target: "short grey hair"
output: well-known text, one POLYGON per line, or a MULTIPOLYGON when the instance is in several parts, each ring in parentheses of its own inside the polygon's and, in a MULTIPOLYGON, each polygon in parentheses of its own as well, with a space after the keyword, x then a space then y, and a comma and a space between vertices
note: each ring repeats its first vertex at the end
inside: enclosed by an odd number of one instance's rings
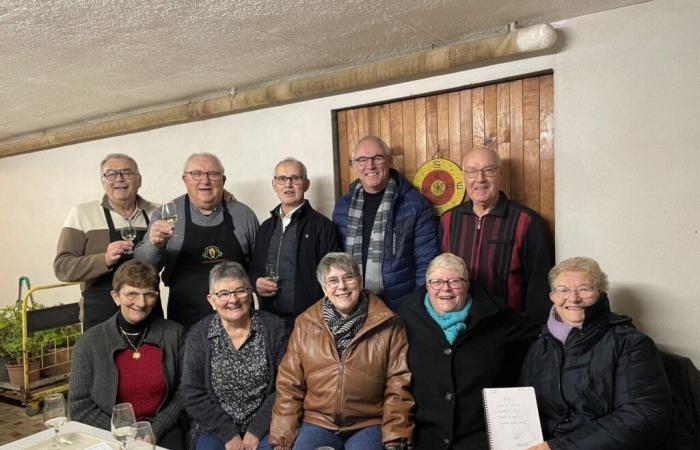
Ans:
POLYGON ((388 145, 379 137, 375 135, 367 135, 361 139, 357 143, 353 148, 351 154, 351 159, 354 159, 355 154, 358 147, 362 144, 366 142, 372 142, 378 145, 386 156, 390 155, 390 149, 388 145))
POLYGON ((594 259, 586 257, 573 257, 564 260, 555 265, 549 272, 548 279, 551 289, 554 290, 556 280, 560 275, 566 272, 583 272, 588 274, 592 279, 594 287, 598 292, 606 292, 609 286, 607 276, 602 270, 599 265, 594 259))
POLYGON ((443 253, 434 258, 427 267, 426 274, 426 283, 429 279, 433 272, 440 269, 453 270, 461 274, 461 277, 468 281, 469 275, 466 264, 462 258, 452 253, 443 253))
POLYGON ((215 285, 227 279, 230 279, 242 281, 248 289, 252 289, 252 287, 247 273, 240 263, 231 261, 224 261, 217 264, 209 271, 209 293, 214 294, 215 285))
POLYGON ((123 159, 127 160, 135 166, 137 174, 139 171, 138 164, 133 158, 126 154, 122 153, 111 153, 106 155, 100 163, 100 170, 102 170, 104 166, 109 160, 116 159, 123 159))
POLYGON ((316 274, 319 284, 324 285, 326 277, 333 267, 335 268, 353 275, 362 281, 362 275, 358 265, 351 256, 346 253, 340 252, 330 252, 322 258, 318 265, 316 274))
POLYGON ((187 167, 189 163, 193 158, 200 157, 207 157, 213 159, 216 163, 218 167, 222 174, 226 173, 225 172, 224 167, 220 160, 217 156, 212 153, 206 152, 201 152, 197 153, 194 153, 189 156, 185 162, 183 169, 183 172, 187 171, 187 167))
POLYGON ((273 170, 273 177, 275 176, 278 168, 282 165, 286 163, 291 163, 297 165, 301 172, 301 174, 306 180, 307 176, 307 169, 305 165, 300 161, 295 158, 291 157, 287 157, 276 164, 273 170))

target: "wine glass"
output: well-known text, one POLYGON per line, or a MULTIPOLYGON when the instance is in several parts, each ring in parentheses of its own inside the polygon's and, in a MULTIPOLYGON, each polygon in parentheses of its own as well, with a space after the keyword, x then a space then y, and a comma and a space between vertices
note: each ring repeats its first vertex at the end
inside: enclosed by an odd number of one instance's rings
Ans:
MULTIPOLYGON (((122 227, 120 230, 122 239, 132 242, 136 239, 136 230, 133 225, 131 221, 128 221, 126 226, 122 227)), ((123 254, 131 254, 134 252, 131 250, 125 250, 123 254)))
POLYGON ((175 202, 171 201, 162 204, 161 209, 161 218, 173 227, 178 218, 178 215, 176 207, 175 202))
POLYGON ((43 419, 47 428, 53 428, 55 432, 54 442, 50 448, 57 449, 61 448, 61 442, 59 436, 59 429, 67 420, 66 407, 64 398, 62 393, 49 394, 44 400, 43 411, 43 419))
POLYGON ((130 426, 132 441, 128 442, 127 447, 128 450, 136 450, 137 448, 141 450, 151 449, 155 449, 156 439, 149 421, 138 421, 130 426))
POLYGON ((278 269, 276 263, 267 263, 266 268, 266 278, 271 281, 277 283, 279 279, 278 269))
POLYGON ((126 443, 132 436, 132 432, 131 425, 135 423, 135 417, 132 405, 129 403, 121 403, 113 406, 111 421, 111 430, 113 435, 120 443, 123 450, 126 443))

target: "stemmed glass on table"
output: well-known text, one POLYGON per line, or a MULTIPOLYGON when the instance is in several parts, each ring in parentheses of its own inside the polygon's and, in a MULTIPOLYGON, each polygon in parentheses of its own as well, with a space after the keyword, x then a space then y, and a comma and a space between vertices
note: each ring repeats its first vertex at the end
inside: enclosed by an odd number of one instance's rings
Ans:
MULTIPOLYGON (((127 225, 121 228, 121 235, 122 239, 133 242, 136 238, 136 230, 133 225, 131 221, 128 221, 127 225)), ((130 250, 123 252, 126 254, 132 254, 134 250, 130 250)))
POLYGON ((132 405, 129 403, 121 403, 113 406, 111 421, 111 430, 113 435, 120 443, 122 449, 125 449, 127 440, 134 437, 132 433, 135 432, 131 426, 136 422, 132 405))
POLYGON ((141 450, 154 449, 156 444, 156 439, 149 421, 138 421, 130 426, 131 432, 131 439, 126 446, 127 450, 141 450))
POLYGON ((176 207, 175 202, 170 201, 165 203, 161 206, 161 218, 165 221, 173 227, 178 218, 178 215, 176 207))
POLYGON ((48 395, 44 400, 43 413, 43 419, 46 426, 55 430, 55 434, 54 443, 51 448, 58 449, 61 447, 61 441, 59 437, 59 429, 67 420, 66 407, 63 395, 62 393, 48 395))

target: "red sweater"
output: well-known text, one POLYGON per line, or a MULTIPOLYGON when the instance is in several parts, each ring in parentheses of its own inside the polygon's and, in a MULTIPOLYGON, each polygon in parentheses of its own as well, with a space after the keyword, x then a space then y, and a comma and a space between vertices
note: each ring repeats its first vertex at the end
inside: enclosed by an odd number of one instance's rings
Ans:
POLYGON ((154 416, 166 395, 167 389, 161 366, 162 352, 156 345, 145 343, 139 349, 141 356, 138 360, 132 358, 134 351, 129 348, 115 354, 115 361, 118 372, 118 388, 117 399, 118 403, 126 402, 131 403, 137 420, 141 420, 145 417, 154 416))

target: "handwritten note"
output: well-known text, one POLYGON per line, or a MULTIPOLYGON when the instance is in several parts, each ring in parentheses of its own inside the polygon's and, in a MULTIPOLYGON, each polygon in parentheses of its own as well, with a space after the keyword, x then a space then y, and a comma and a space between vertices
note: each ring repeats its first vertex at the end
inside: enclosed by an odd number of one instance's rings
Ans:
POLYGON ((518 387, 516 388, 489 388, 483 389, 484 406, 491 450, 521 450, 542 442, 543 438, 539 418, 534 388, 530 387, 518 387))

